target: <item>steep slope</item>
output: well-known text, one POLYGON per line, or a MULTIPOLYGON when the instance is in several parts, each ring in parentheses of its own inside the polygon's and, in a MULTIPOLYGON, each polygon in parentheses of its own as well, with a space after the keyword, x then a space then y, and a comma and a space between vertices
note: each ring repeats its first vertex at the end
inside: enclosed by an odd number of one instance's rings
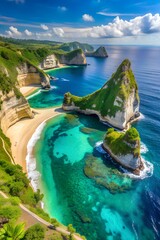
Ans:
POLYGON ((19 87, 28 85, 33 84, 41 84, 43 88, 50 87, 49 79, 46 74, 31 63, 18 52, 6 47, 0 47, 0 126, 6 133, 7 128, 22 118, 27 117, 33 117, 33 115, 26 99, 22 95, 19 90, 19 87))
POLYGON ((75 110, 87 114, 94 114, 98 115, 101 120, 106 122, 117 128, 122 129, 126 128, 129 121, 139 116, 139 100, 138 89, 137 84, 135 78, 131 69, 131 62, 127 59, 121 63, 116 72, 112 75, 111 79, 105 83, 103 87, 95 92, 84 97, 79 97, 75 96, 70 93, 66 93, 64 96, 63 107, 64 110, 75 110))
POLYGON ((108 54, 105 47, 102 46, 100 47, 95 51, 93 52, 87 52, 84 54, 88 57, 95 57, 104 58, 108 57, 108 54))
POLYGON ((53 51, 54 53, 50 55, 49 55, 45 58, 43 60, 39 65, 40 68, 43 69, 49 69, 54 68, 59 66, 59 64, 74 65, 85 65, 87 64, 85 55, 81 49, 79 49, 69 52, 64 52, 59 50, 55 50, 53 51))
POLYGON ((138 174, 139 170, 143 169, 143 164, 141 160, 140 151, 140 137, 138 132, 136 129, 132 127, 124 133, 115 131, 113 128, 108 129, 103 141, 103 146, 106 151, 109 152, 113 159, 121 165, 133 171, 138 174))
POLYGON ((84 54, 82 50, 83 49, 79 49, 72 51, 65 54, 62 54, 59 58, 59 62, 63 64, 72 65, 85 65, 87 64, 85 55, 84 54))

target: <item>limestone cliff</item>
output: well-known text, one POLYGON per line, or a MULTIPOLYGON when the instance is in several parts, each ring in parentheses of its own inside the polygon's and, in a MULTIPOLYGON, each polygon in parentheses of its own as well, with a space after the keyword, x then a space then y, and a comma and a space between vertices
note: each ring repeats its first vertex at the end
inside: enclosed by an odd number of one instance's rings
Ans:
POLYGON ((110 154, 115 161, 124 167, 132 171, 134 171, 135 174, 139 174, 139 171, 143 169, 143 164, 141 160, 140 151, 140 139, 138 131, 134 128, 131 128, 124 133, 116 132, 113 128, 109 128, 104 138, 103 142, 103 146, 106 151, 110 154))
POLYGON ((69 65, 85 65, 87 64, 85 55, 84 54, 82 50, 80 49, 78 49, 64 54, 62 54, 58 56, 59 62, 59 63, 69 65))
POLYGON ((58 60, 54 54, 52 54, 48 56, 40 63, 39 67, 42 69, 47 70, 45 69, 50 69, 54 68, 58 66, 58 60))
POLYGON ((76 49, 76 50, 69 52, 55 52, 55 54, 52 54, 48 56, 40 63, 39 67, 44 70, 51 69, 59 66, 59 64, 72 65, 85 65, 87 64, 85 55, 81 49, 76 49))
POLYGON ((93 52, 87 52, 84 54, 88 57, 95 57, 104 58, 108 57, 108 54, 105 47, 102 46, 100 47, 95 51, 93 52))
POLYGON ((84 97, 79 97, 75 96, 70 93, 66 93, 64 97, 63 106, 63 110, 75 110, 81 112, 85 114, 96 114, 103 121, 108 123, 116 128, 123 129, 127 127, 127 123, 139 116, 139 100, 138 89, 137 84, 135 78, 131 69, 131 62, 127 59, 121 63, 116 72, 112 75, 111 79, 105 83, 103 87, 95 92, 84 97))
POLYGON ((41 71, 36 67, 31 64, 25 62, 20 65, 16 67, 17 73, 18 73, 17 78, 19 87, 26 86, 33 84, 38 84, 42 86, 44 88, 50 88, 50 81, 48 75, 41 71))
POLYGON ((31 118, 33 115, 31 110, 27 101, 19 91, 19 87, 28 85, 33 84, 41 84, 43 88, 50 87, 49 76, 41 70, 20 54, 15 50, 10 48, 2 47, 0 45, 0 126, 5 133, 7 128, 16 122, 23 118, 27 117, 31 118))
POLYGON ((12 91, 11 91, 7 94, 3 95, 1 90, 0 93, 1 102, 0 117, 0 127, 3 131, 5 134, 9 127, 21 119, 27 117, 32 118, 33 116, 32 112, 26 99, 22 96, 18 97, 18 98, 16 97, 14 92, 12 91))

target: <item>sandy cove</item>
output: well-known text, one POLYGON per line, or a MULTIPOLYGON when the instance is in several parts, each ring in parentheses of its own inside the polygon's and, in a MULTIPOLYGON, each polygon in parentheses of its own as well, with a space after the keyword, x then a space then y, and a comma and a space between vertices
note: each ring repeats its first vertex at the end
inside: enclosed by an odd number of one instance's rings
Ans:
POLYGON ((24 97, 25 96, 26 97, 31 94, 36 90, 41 88, 41 86, 40 85, 34 86, 35 85, 31 86, 25 86, 20 88, 20 90, 24 97))
POLYGON ((46 109, 33 109, 33 110, 35 114, 33 119, 23 119, 16 123, 8 129, 6 135, 10 138, 12 145, 11 149, 12 151, 12 155, 16 164, 18 164, 22 166, 24 172, 26 172, 26 163, 27 149, 27 145, 33 134, 39 125, 44 121, 48 119, 56 116, 60 114, 61 114, 61 110, 57 108, 48 108, 46 109))
MULTIPOLYGON (((12 144, 11 148, 12 152, 12 155, 16 164, 18 164, 22 167, 24 172, 27 172, 26 166, 27 146, 27 145, 33 134, 39 125, 43 122, 50 118, 54 117, 58 115, 62 112, 62 110, 58 111, 55 111, 59 108, 49 108, 45 109, 32 109, 35 113, 34 118, 32 119, 23 119, 16 123, 8 129, 6 133, 7 137, 9 137, 12 144)), ((31 94, 36 90, 41 88, 41 85, 28 85, 30 86, 25 86, 20 88, 21 93, 26 97, 31 94)), ((63 64, 59 64, 58 68, 63 68, 67 66, 63 64)))

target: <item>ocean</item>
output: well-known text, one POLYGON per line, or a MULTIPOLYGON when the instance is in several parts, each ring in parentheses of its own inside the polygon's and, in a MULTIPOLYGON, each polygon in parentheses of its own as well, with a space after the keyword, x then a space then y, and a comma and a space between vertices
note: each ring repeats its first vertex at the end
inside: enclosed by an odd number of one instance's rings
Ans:
POLYGON ((101 142, 108 126, 101 123, 96 116, 85 116, 81 114, 72 113, 59 115, 41 126, 31 140, 28 152, 34 145, 34 160, 32 156, 28 157, 28 161, 32 163, 30 174, 33 178, 34 184, 38 186, 44 194, 44 207, 47 212, 65 225, 72 224, 80 234, 85 235, 88 240, 116 240, 120 239, 125 240, 139 239, 141 240, 160 239, 160 136, 160 67, 159 62, 160 48, 156 47, 128 46, 106 46, 109 57, 105 59, 87 58, 88 67, 70 67, 47 71, 50 75, 57 78, 51 81, 52 89, 46 93, 40 91, 33 96, 29 97, 28 101, 32 107, 39 108, 54 107, 62 104, 64 93, 69 91, 76 95, 83 96, 96 90, 102 86, 116 70, 119 64, 127 57, 132 63, 132 68, 138 84, 140 99, 140 111, 143 117, 132 125, 139 130, 141 138, 141 151, 143 159, 148 163, 148 170, 141 179, 133 179, 121 171, 101 149, 101 142), (90 167, 94 170, 94 174, 90 171, 90 167), (88 173, 93 178, 87 178, 88 173))

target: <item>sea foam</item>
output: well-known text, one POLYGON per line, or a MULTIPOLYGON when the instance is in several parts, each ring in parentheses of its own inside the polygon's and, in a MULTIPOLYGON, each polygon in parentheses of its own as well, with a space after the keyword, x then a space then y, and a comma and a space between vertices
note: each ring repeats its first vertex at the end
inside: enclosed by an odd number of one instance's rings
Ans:
POLYGON ((37 141, 40 137, 41 133, 43 129, 46 124, 45 120, 44 122, 43 122, 39 125, 29 141, 27 147, 27 152, 26 161, 28 177, 30 179, 32 187, 33 187, 34 191, 37 191, 39 183, 39 177, 41 176, 39 172, 36 169, 36 160, 33 154, 33 149, 37 141))
POLYGON ((37 95, 41 93, 41 89, 38 90, 38 91, 31 95, 30 95, 27 97, 25 98, 28 100, 37 95))
POLYGON ((66 82, 70 81, 70 80, 63 78, 61 78, 62 81, 66 81, 66 82))

